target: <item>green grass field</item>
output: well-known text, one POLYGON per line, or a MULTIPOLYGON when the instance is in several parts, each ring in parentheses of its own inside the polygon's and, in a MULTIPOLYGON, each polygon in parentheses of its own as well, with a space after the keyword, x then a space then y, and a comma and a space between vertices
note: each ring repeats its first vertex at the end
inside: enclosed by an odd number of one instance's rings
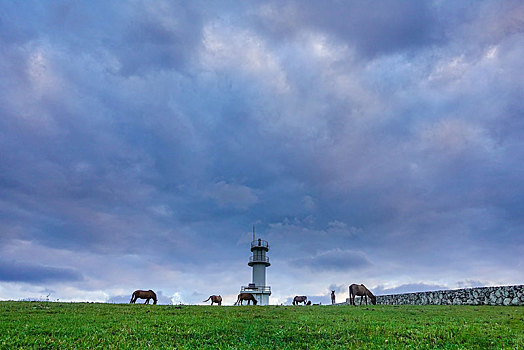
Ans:
POLYGON ((131 349, 143 348, 188 349, 200 348, 249 349, 368 348, 429 348, 462 349, 467 348, 524 349, 524 307, 470 306, 296 306, 236 306, 183 306, 179 308, 172 306, 148 305, 30 302, 0 302, 0 348, 108 348, 131 349))

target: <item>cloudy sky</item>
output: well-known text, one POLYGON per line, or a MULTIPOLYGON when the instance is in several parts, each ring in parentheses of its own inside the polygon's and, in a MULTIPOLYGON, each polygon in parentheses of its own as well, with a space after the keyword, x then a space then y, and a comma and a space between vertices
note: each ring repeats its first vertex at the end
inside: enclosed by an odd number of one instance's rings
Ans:
POLYGON ((522 1, 234 1, 5 1, 0 1, 0 299, 48 298, 52 300, 127 302, 134 289, 155 289, 164 303, 197 303, 212 294, 220 294, 231 304, 240 287, 252 281, 248 262, 252 225, 270 245, 267 280, 273 291, 271 303, 280 303, 297 294, 310 296, 314 301, 327 301, 330 288, 345 299, 348 283, 363 283, 378 294, 476 286, 524 283, 524 6, 522 1))

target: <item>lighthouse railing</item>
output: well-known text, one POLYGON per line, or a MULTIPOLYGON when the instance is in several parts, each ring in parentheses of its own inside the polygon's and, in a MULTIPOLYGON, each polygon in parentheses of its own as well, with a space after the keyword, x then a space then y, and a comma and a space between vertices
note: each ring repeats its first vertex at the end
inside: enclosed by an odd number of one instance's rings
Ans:
POLYGON ((249 262, 262 262, 269 263, 269 257, 265 256, 260 256, 254 255, 256 256, 250 256, 249 258, 249 262))
POLYGON ((258 247, 270 248, 269 247, 269 245, 267 241, 259 239, 258 239, 251 242, 251 248, 258 247))
POLYGON ((271 287, 269 286, 241 286, 241 292, 250 292, 267 293, 271 293, 271 287))

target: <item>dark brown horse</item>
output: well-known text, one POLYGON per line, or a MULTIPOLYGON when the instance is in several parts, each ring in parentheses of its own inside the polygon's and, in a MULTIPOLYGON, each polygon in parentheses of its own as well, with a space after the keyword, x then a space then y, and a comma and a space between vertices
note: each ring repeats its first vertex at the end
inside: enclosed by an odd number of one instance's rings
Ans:
POLYGON ((202 302, 206 302, 210 300, 211 298, 211 304, 212 306, 215 302, 216 303, 220 306, 222 302, 222 297, 219 295, 212 295, 207 299, 202 302))
POLYGON ((244 300, 247 300, 249 306, 251 301, 253 302, 253 305, 257 305, 257 301, 253 295, 254 294, 248 293, 240 293, 238 296, 237 300, 234 305, 238 305, 240 302, 240 306, 244 300))
POLYGON ((359 284, 351 284, 349 287, 350 304, 356 306, 355 303, 355 296, 360 296, 360 305, 362 305, 362 300, 364 296, 366 304, 367 305, 367 301, 367 297, 369 297, 373 305, 376 305, 376 298, 363 284, 357 285, 359 284))
POLYGON ((335 292, 333 289, 331 292, 331 300, 332 304, 335 304, 335 292))
POLYGON ((153 304, 157 304, 157 297, 154 291, 150 290, 146 291, 142 290, 137 290, 133 292, 132 297, 130 301, 130 303, 135 303, 137 299, 146 299, 146 302, 143 304, 149 304, 150 299, 153 299, 153 304))
POLYGON ((306 306, 307 296, 295 296, 292 303, 294 305, 298 305, 300 303, 304 303, 306 306))

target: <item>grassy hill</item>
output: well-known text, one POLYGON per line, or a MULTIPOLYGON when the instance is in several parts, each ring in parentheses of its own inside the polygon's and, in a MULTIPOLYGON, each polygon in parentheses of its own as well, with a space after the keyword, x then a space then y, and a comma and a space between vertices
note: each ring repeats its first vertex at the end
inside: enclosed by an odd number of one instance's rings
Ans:
POLYGON ((122 304, 60 303, 32 302, 0 302, 0 348, 117 348, 121 349, 152 348, 179 349, 210 348, 264 349, 351 348, 448 348, 493 348, 524 349, 524 307, 462 306, 308 306, 251 306, 237 307, 134 305, 122 304))

